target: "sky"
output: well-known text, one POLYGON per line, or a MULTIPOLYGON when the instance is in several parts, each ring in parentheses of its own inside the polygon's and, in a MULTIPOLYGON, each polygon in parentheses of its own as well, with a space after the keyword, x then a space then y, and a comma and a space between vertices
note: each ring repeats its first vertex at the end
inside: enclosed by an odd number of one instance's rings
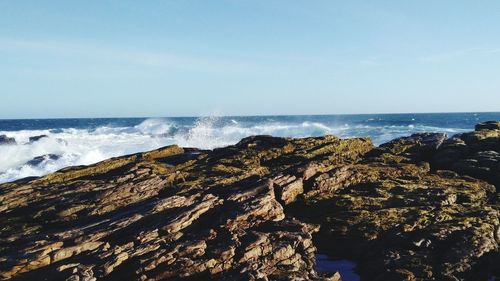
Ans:
POLYGON ((319 0, 220 0, 134 1, 116 0, 56 1, 0 0, 0 118, 135 117, 152 117, 218 115, 344 114, 379 113, 500 111, 500 1, 496 0, 408 0, 351 1, 319 0))

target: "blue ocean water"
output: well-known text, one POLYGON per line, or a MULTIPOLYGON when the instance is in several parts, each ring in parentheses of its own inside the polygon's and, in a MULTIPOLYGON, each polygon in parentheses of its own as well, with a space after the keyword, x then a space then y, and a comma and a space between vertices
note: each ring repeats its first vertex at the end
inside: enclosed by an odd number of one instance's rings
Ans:
POLYGON ((357 115, 314 115, 274 116, 220 117, 142 118, 66 119, 0 120, 0 135, 15 138, 16 144, 0 145, 0 182, 10 181, 29 176, 40 176, 68 166, 91 164, 111 157, 148 150, 171 144, 177 144, 182 146, 210 149, 236 143, 244 137, 261 134, 286 137, 302 137, 332 134, 343 138, 356 137, 371 137, 376 145, 395 138, 418 132, 446 132, 449 136, 472 130, 476 123, 489 120, 500 120, 500 112, 497 113, 455 113, 433 114, 379 114, 357 115), (28 138, 42 135, 48 136, 31 143, 28 138))

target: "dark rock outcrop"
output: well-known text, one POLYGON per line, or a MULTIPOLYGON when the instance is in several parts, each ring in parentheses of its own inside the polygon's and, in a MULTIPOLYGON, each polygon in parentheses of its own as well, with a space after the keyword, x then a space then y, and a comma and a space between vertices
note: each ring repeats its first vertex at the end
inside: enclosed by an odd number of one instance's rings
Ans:
POLYGON ((429 161, 447 138, 447 135, 443 133, 418 133, 407 137, 403 137, 395 139, 387 143, 381 145, 370 153, 370 156, 389 157, 397 161, 408 161, 412 162, 419 161, 429 161))
POLYGON ((500 121, 489 121, 481 123, 480 123, 475 126, 475 130, 477 131, 484 130, 500 130, 500 121))
POLYGON ((492 122, 478 124, 475 131, 458 135, 444 142, 438 152, 434 157, 432 163, 438 169, 443 169, 452 170, 460 174, 466 175, 485 180, 495 185, 500 189, 500 133, 499 122, 492 122))
POLYGON ((15 138, 8 137, 5 135, 0 135, 0 145, 15 145, 16 143, 16 142, 15 138))
POLYGON ((40 164, 45 161, 50 160, 57 160, 61 158, 61 156, 56 154, 45 154, 47 155, 43 155, 35 157, 31 160, 25 163, 28 165, 32 166, 36 166, 40 164))
POLYGON ((492 276, 499 276, 500 208, 492 171, 498 160, 499 130, 487 124, 474 132, 446 140, 444 134, 419 134, 395 140, 375 148, 367 138, 341 140, 332 136, 315 138, 291 139, 262 136, 245 138, 236 145, 208 151, 170 146, 158 150, 110 159, 94 165, 68 168, 40 178, 22 180, 0 185, 0 278, 7 280, 314 280, 338 280, 342 277, 336 271, 325 277, 315 271, 316 247, 325 255, 354 261, 363 280, 486 280, 492 276), (470 172, 476 166, 489 168, 484 173, 470 172))
POLYGON ((31 143, 41 140, 39 139, 48 138, 48 136, 46 135, 37 135, 39 136, 35 136, 29 137, 29 143, 31 143))

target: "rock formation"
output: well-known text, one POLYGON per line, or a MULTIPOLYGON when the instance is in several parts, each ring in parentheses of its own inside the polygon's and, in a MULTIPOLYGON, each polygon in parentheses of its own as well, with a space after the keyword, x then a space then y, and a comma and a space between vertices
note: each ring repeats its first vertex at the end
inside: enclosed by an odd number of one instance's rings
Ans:
POLYGON ((16 142, 15 138, 8 137, 5 135, 0 135, 0 145, 11 145, 16 144, 16 142))
POLYGON ((29 137, 29 143, 31 143, 39 141, 39 140, 44 138, 48 138, 48 136, 46 135, 36 135, 38 136, 33 136, 29 137))
POLYGON ((486 122, 476 125, 476 131, 458 135, 444 142, 442 148, 434 157, 433 162, 436 168, 452 170, 460 174, 468 175, 477 178, 485 180, 500 187, 500 122, 486 122))
POLYGON ((362 138, 342 140, 332 136, 298 139, 257 136, 243 139, 236 145, 209 151, 171 146, 152 151, 110 159, 90 166, 71 167, 40 178, 30 178, 0 185, 0 278, 4 280, 311 280, 340 280, 340 273, 318 274, 315 269, 317 252, 341 259, 348 259, 357 263, 357 271, 363 280, 486 280, 492 276, 499 276, 500 209, 497 191, 500 145, 500 129, 497 122, 479 124, 476 131, 448 139, 442 134, 417 134, 374 147, 369 139, 362 138))
POLYGON ((44 154, 46 155, 37 156, 30 160, 31 161, 26 162, 26 165, 36 166, 40 164, 45 161, 50 160, 57 160, 61 158, 61 156, 60 155, 52 154, 44 154))

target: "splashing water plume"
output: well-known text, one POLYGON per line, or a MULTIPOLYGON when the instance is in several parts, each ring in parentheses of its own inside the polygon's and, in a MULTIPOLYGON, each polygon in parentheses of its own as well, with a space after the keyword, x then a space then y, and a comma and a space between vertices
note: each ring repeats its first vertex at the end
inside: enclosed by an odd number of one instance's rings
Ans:
POLYGON ((16 139, 16 145, 0 145, 0 182, 6 182, 29 176, 41 176, 65 167, 77 165, 86 165, 117 156, 155 149, 164 146, 175 144, 184 147, 194 147, 202 149, 212 149, 234 144, 246 137, 253 135, 271 135, 281 137, 305 137, 332 134, 343 138, 365 136, 371 137, 376 145, 397 137, 419 132, 445 132, 450 135, 467 131, 480 119, 500 119, 500 115, 492 117, 468 114, 460 117, 453 125, 441 123, 446 119, 441 116, 430 118, 426 123, 422 121, 423 117, 416 118, 412 115, 402 115, 350 116, 346 117, 336 116, 311 116, 229 117, 211 116, 196 118, 104 119, 87 119, 35 120, 31 122, 21 121, 32 126, 20 125, 14 121, 0 121, 0 134, 16 139), (30 142, 28 138, 42 135, 48 136, 30 142))

